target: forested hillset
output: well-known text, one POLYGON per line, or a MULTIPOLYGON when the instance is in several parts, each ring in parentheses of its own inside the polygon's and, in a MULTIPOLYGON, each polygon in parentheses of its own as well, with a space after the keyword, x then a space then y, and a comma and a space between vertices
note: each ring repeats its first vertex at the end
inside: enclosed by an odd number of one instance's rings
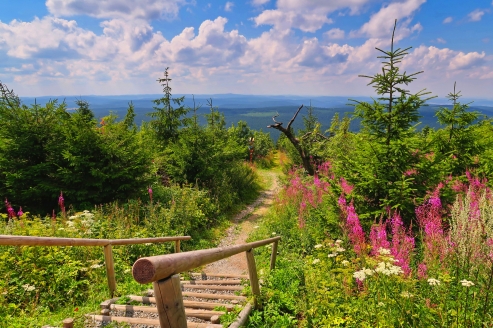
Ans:
POLYGON ((254 0, 246 4, 228 1, 221 5, 150 0, 142 7, 112 0, 92 6, 70 0, 47 0, 43 7, 47 14, 30 22, 0 16, 0 80, 0 247, 0 327, 80 328, 85 327, 177 328, 454 327, 493 327, 493 100, 491 55, 487 55, 492 36, 481 31, 460 49, 444 48, 447 41, 436 36, 427 48, 420 34, 431 35, 414 17, 421 8, 440 18, 442 26, 465 26, 489 17, 493 4, 486 2, 460 20, 455 8, 441 14, 435 4, 412 0, 354 4, 254 0), (221 16, 191 28, 177 17, 200 18, 215 10, 230 13, 245 11, 236 25, 221 16), (21 39, 18 28, 29 30, 31 23, 53 35, 40 51, 31 36, 21 39), (45 87, 74 94, 60 97, 37 92, 45 87), (359 29, 350 29, 349 20, 369 17, 359 29), (473 51, 478 37, 485 46, 483 53, 473 51), (114 81, 120 81, 121 92, 110 96, 114 81), (22 84, 41 88, 29 95, 22 84), (160 73, 142 77, 158 64, 160 73), (116 44, 117 35, 128 41, 125 47, 116 44), (292 53, 284 45, 299 40, 292 53), (54 56, 53 43, 64 33, 54 56), (338 26, 320 32, 323 26, 337 22, 338 26), (320 92, 323 83, 337 91, 320 92), (21 40, 18 46, 11 45, 11 35, 21 40), (283 82, 287 93, 274 92, 283 82), (70 91, 80 81, 81 93, 70 91), (67 75, 77 82, 65 84, 67 75), (250 25, 261 32, 256 38, 250 25))

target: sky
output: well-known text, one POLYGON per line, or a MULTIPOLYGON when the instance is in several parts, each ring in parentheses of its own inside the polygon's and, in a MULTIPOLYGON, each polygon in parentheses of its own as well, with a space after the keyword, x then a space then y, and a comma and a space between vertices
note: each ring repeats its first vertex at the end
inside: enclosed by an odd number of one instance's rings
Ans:
POLYGON ((360 96, 374 96, 374 89, 368 85, 369 79, 357 75, 372 75, 381 72, 380 52, 374 48, 389 50, 395 18, 397 23, 394 41, 394 48, 411 48, 400 64, 400 70, 409 73, 423 71, 407 88, 413 93, 425 88, 433 95, 443 97, 453 90, 454 81, 466 98, 493 99, 493 0, 386 0, 265 0, 227 1, 205 0, 1 0, 0 5, 0 81, 22 96, 158 94, 163 91, 156 79, 162 77, 165 68, 169 67, 172 92, 178 94, 222 94, 360 96))

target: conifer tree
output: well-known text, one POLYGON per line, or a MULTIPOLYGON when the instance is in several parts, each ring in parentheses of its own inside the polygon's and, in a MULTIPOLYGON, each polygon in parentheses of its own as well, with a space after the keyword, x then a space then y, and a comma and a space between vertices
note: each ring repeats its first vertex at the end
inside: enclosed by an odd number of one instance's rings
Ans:
POLYGON ((179 128, 184 124, 184 116, 188 113, 189 109, 182 105, 185 97, 172 98, 171 89, 169 82, 173 79, 169 78, 168 67, 164 71, 164 78, 160 78, 157 80, 163 88, 164 96, 153 101, 156 106, 153 107, 155 111, 149 114, 153 119, 150 124, 156 134, 157 139, 166 145, 171 141, 177 140, 179 128), (175 109, 174 105, 178 106, 175 109))

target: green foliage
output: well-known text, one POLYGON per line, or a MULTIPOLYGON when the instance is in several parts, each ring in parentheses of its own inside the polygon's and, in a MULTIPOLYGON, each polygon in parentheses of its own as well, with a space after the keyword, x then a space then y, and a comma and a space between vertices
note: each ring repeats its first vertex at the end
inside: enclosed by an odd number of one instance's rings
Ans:
POLYGON ((184 97, 172 98, 171 89, 169 85, 171 78, 169 78, 168 67, 164 71, 164 78, 159 78, 157 81, 162 85, 164 96, 153 101, 155 104, 154 111, 149 115, 154 119, 150 122, 150 126, 153 130, 158 141, 165 145, 169 142, 174 140, 178 137, 179 129, 185 122, 184 116, 189 112, 189 109, 181 105, 184 100, 184 97), (175 109, 173 105, 179 106, 175 109))
POLYGON ((112 115, 103 119, 100 126, 95 121, 87 103, 82 100, 78 101, 79 108, 73 113, 69 114, 66 110, 66 104, 52 101, 43 106, 36 104, 30 107, 9 100, 7 93, 4 93, 0 105, 0 118, 5 123, 0 128, 0 134, 5 141, 0 146, 0 168, 3 182, 0 186, 0 192, 3 197, 8 197, 12 204, 33 212, 49 213, 57 207, 58 196, 62 190, 66 199, 66 205, 72 205, 76 208, 118 200, 124 200, 138 195, 150 181, 149 169, 150 157, 141 142, 133 122, 133 109, 131 105, 124 122, 116 122, 116 117, 112 115))

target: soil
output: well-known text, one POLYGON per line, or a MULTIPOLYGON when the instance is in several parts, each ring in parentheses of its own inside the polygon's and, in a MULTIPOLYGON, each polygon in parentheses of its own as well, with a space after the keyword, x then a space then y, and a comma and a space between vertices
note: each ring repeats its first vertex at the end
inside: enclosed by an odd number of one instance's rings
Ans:
MULTIPOLYGON (((224 247, 246 243, 246 240, 256 225, 258 220, 266 213, 269 207, 273 202, 279 186, 278 181, 278 175, 274 172, 260 172, 261 178, 269 183, 269 188, 260 195, 255 202, 249 205, 241 212, 233 218, 231 226, 227 229, 226 234, 220 242, 218 247, 224 247)), ((247 274, 248 269, 245 253, 240 253, 225 259, 207 265, 203 270, 207 274, 247 274)))

